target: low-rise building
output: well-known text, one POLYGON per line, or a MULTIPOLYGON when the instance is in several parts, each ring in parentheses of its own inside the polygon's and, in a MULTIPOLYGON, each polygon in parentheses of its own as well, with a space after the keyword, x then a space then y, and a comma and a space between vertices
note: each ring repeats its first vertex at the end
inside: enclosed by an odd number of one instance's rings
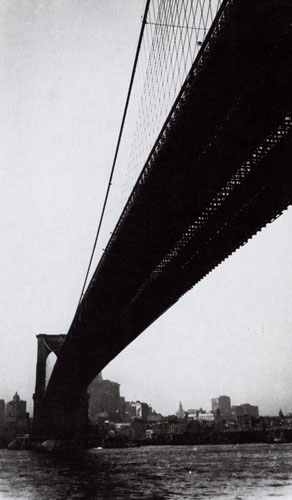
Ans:
POLYGON ((172 422, 168 424, 168 429, 167 433, 171 435, 184 435, 187 429, 187 423, 177 422, 172 422))
POLYGON ((214 414, 210 412, 211 413, 198 413, 198 420, 201 421, 214 421, 215 419, 214 414))
POLYGON ((246 415, 241 415, 237 417, 237 424, 239 427, 241 431, 251 431, 253 428, 253 417, 245 414, 246 415))

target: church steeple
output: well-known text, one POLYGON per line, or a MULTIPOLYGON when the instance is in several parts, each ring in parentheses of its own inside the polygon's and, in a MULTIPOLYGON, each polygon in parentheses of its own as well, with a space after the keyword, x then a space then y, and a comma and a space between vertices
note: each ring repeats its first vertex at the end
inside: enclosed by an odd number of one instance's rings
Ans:
POLYGON ((179 407, 176 413, 176 416, 179 418, 185 418, 185 417, 187 413, 187 412, 184 411, 181 400, 179 403, 179 407))

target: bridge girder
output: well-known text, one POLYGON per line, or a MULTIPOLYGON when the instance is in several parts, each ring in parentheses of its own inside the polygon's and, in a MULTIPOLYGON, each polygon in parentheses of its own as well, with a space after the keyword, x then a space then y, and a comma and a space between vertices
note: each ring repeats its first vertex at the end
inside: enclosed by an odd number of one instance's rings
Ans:
POLYGON ((165 311, 217 265, 286 208, 291 201, 292 119, 292 67, 290 63, 292 54, 292 2, 285 0, 225 0, 178 97, 132 193, 103 255, 76 315, 60 353, 46 393, 47 401, 65 402, 73 390, 80 394, 98 372, 165 311))

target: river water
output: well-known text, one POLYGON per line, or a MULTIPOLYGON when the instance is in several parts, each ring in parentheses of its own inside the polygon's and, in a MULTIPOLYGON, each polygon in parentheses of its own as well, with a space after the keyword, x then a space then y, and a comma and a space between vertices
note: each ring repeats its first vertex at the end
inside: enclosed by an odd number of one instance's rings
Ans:
POLYGON ((80 499, 91 500, 106 499, 111 500, 146 499, 151 500, 212 499, 216 500, 237 499, 292 499, 292 444, 255 444, 249 445, 189 446, 169 446, 120 449, 95 449, 77 453, 60 454, 45 452, 0 450, 0 499, 59 500, 80 499))

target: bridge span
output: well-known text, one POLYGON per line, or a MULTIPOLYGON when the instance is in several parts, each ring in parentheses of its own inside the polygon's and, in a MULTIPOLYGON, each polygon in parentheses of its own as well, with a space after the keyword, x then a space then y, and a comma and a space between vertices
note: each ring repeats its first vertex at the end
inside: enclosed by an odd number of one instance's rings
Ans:
POLYGON ((282 213, 291 202, 292 190, 291 162, 292 158, 292 26, 292 0, 224 0, 211 28, 142 171, 101 259, 75 316, 59 355, 47 389, 44 401, 49 421, 60 423, 60 411, 66 416, 78 403, 81 394, 95 376, 132 341, 202 278, 264 226, 282 213))

